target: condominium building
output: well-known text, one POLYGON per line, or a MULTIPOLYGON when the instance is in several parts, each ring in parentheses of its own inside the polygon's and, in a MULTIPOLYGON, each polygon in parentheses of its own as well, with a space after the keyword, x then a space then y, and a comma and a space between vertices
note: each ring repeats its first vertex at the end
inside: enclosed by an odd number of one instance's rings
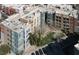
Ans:
POLYGON ((20 21, 24 22, 25 23, 26 22, 30 24, 31 28, 31 29, 33 33, 40 30, 43 32, 44 32, 45 26, 44 28, 45 24, 45 10, 42 8, 37 8, 35 9, 22 17, 21 17, 20 21))
POLYGON ((70 32, 74 32, 75 22, 76 19, 74 17, 62 15, 63 14, 56 14, 55 27, 57 27, 59 29, 64 30, 70 32))
POLYGON ((76 32, 78 32, 79 30, 79 23, 77 15, 77 10, 72 9, 72 6, 69 5, 69 7, 67 7, 64 5, 65 6, 59 5, 60 6, 56 5, 46 5, 45 8, 43 4, 43 6, 41 5, 29 5, 27 6, 26 4, 25 8, 26 7, 23 11, 24 5, 22 7, 21 5, 19 9, 19 7, 17 8, 13 7, 14 9, 18 11, 18 13, 8 17, 8 19, 6 19, 2 22, 0 24, 0 45, 5 44, 9 45, 10 49, 11 47, 11 52, 15 54, 22 54, 25 50, 27 47, 29 43, 29 38, 28 40, 29 36, 29 33, 33 33, 39 31, 41 31, 41 33, 44 33, 46 28, 45 29, 45 25, 51 25, 60 30, 65 30, 65 32, 71 32, 71 33, 75 31, 76 32))
POLYGON ((54 10, 55 12, 55 19, 54 24, 57 29, 61 30, 65 30, 65 32, 74 32, 75 30, 75 25, 76 27, 75 23, 78 19, 78 13, 77 15, 78 11, 78 10, 73 9, 72 6, 73 5, 48 5, 47 9, 48 7, 50 10, 54 10))
POLYGON ((21 23, 17 18, 17 20, 15 19, 16 17, 12 18, 13 19, 9 18, 4 21, 2 23, 1 21, 0 28, 1 40, 5 40, 4 43, 6 40, 6 44, 8 44, 11 49, 11 53, 16 54, 22 54, 25 50, 27 47, 29 43, 27 42, 29 42, 28 37, 29 39, 29 33, 31 32, 30 27, 26 24, 21 23), (27 43, 28 43, 28 44, 27 45, 27 43))

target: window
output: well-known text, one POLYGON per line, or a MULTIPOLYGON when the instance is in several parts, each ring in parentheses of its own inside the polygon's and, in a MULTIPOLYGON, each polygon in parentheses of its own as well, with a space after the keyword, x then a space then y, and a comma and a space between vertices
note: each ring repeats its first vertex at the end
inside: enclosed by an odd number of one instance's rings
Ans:
POLYGON ((58 19, 55 20, 58 21, 58 19))
POLYGON ((64 23, 64 27, 69 27, 69 25, 65 25, 64 23))
POLYGON ((67 32, 69 29, 70 28, 66 28, 67 32))
POLYGON ((9 36, 9 34, 6 35, 9 36))
POLYGON ((61 17, 58 18, 61 19, 61 17))
POLYGON ((65 20, 70 20, 67 18, 62 18, 65 20))
POLYGON ((1 40, 0 43, 1 45, 1 40))
POLYGON ((10 45, 9 42, 8 45, 10 45))
POLYGON ((58 18, 58 16, 55 17, 58 18))
POLYGON ((8 28, 7 31, 9 32, 8 28))
POLYGON ((65 20, 70 20, 68 18, 65 20))
POLYGON ((58 21, 61 22, 61 20, 58 21))
POLYGON ((35 13, 32 14, 35 15, 35 13))
POLYGON ((69 21, 63 21, 63 23, 69 23, 69 21))
POLYGON ((18 19, 19 21, 21 20, 19 19, 18 19))
POLYGON ((11 40, 9 38, 6 40, 11 40))

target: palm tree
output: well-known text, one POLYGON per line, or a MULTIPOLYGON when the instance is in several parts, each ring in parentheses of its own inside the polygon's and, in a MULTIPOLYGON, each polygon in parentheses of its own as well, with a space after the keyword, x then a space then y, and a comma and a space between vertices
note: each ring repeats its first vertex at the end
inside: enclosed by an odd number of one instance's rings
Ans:
POLYGON ((37 39, 37 35, 35 33, 31 34, 33 33, 29 33, 30 37, 29 35, 30 44, 32 45, 36 45, 37 39))
POLYGON ((39 32, 32 34, 33 33, 28 34, 30 35, 29 40, 30 38, 30 44, 32 45, 41 46, 49 43, 53 41, 53 34, 55 33, 48 33, 48 35, 44 37, 42 36, 41 32, 39 32))
POLYGON ((29 38, 31 46, 32 45, 34 44, 33 34, 31 33, 29 33, 29 38))

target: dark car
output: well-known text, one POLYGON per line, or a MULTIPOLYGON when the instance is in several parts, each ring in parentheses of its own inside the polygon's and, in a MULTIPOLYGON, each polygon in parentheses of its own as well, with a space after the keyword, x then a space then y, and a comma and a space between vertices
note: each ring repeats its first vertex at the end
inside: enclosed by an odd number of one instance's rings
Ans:
POLYGON ((37 51, 34 52, 36 53, 34 54, 39 55, 39 52, 37 51))
POLYGON ((41 49, 38 50, 40 55, 43 55, 43 53, 41 49))
POLYGON ((31 53, 31 55, 36 55, 33 53, 31 53))
POLYGON ((46 54, 47 56, 47 52, 46 48, 42 48, 42 49, 45 55, 46 54))

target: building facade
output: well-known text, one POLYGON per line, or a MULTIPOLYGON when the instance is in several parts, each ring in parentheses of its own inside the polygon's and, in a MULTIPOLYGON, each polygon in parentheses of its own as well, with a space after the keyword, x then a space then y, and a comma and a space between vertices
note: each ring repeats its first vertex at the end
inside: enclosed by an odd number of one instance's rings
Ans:
POLYGON ((73 33, 75 28, 75 21, 76 19, 74 17, 66 15, 60 14, 56 14, 55 25, 55 27, 61 30, 65 30, 65 32, 69 32, 73 33))
POLYGON ((6 44, 10 47, 11 51, 11 53, 16 54, 22 54, 25 50, 27 48, 29 43, 27 42, 29 42, 28 37, 29 39, 29 33, 31 32, 30 27, 25 24, 24 24, 17 20, 13 20, 9 19, 11 20, 8 19, 6 20, 2 22, 1 21, 0 28, 0 38, 1 36, 0 42, 3 41, 4 43, 5 44, 6 44), (28 44, 27 44, 27 43, 28 43, 28 44))
POLYGON ((12 49, 11 49, 13 53, 18 54, 22 54, 25 48, 24 45, 24 39, 25 39, 23 35, 25 35, 23 33, 23 29, 22 31, 18 33, 16 32, 12 32, 12 49))
POLYGON ((10 42, 11 40, 11 30, 2 24, 0 24, 0 45, 7 44, 8 45, 12 43, 10 42))

